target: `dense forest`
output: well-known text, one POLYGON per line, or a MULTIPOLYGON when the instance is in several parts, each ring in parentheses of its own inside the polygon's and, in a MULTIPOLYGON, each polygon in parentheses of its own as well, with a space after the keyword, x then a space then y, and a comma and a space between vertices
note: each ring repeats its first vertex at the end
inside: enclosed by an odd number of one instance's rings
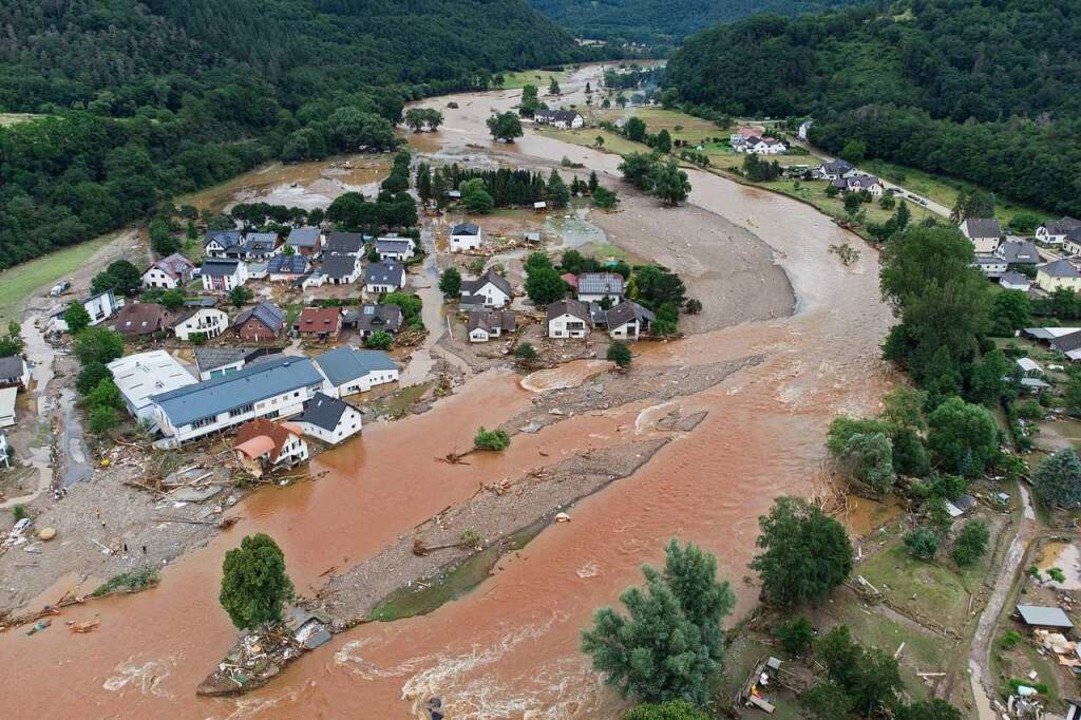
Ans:
POLYGON ((1003 195, 1055 212, 1081 213, 1081 52, 1081 6, 1077 2, 1033 0, 899 0, 889 5, 879 4, 793 19, 767 16, 709 30, 690 39, 669 61, 666 81, 687 107, 702 106, 734 115, 813 116, 812 141, 832 152, 853 147, 871 156, 973 181, 1003 195))
POLYGON ((488 87, 494 71, 551 65, 585 58, 569 34, 530 8, 524 0, 204 0, 10 0, 0 5, 0 111, 38 113, 46 117, 0 129, 0 269, 145 217, 163 198, 218 182, 271 158, 304 159, 364 148, 387 149, 395 144, 392 130, 407 100, 448 91, 488 87))
POLYGON ((530 0, 533 6, 580 37, 618 42, 639 43, 655 46, 671 45, 700 30, 717 24, 735 21, 760 13, 792 15, 821 11, 833 7, 856 4, 865 0, 530 0))

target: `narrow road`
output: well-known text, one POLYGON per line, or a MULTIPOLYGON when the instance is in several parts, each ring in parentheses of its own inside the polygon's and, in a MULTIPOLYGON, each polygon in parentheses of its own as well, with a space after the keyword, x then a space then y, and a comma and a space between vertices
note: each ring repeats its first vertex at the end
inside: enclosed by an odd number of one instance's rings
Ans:
POLYGON ((1023 508, 1020 524, 994 580, 992 594, 980 618, 970 646, 969 659, 970 680, 978 711, 980 720, 997 720, 999 716, 992 708, 990 698, 994 696, 996 684, 991 672, 989 654, 992 638, 1007 599, 1013 589, 1016 578, 1029 544, 1037 533, 1036 518, 1027 489, 1022 485, 1018 485, 1023 508))

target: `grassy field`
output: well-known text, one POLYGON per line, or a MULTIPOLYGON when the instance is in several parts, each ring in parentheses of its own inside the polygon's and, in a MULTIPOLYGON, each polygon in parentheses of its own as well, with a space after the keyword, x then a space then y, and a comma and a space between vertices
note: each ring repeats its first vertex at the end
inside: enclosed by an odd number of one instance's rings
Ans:
POLYGON ((968 618, 969 587, 973 580, 974 571, 976 583, 985 571, 982 562, 973 570, 962 575, 947 565, 949 561, 944 558, 941 562, 925 562, 912 557, 903 545, 899 544, 880 553, 860 567, 860 573, 870 582, 884 592, 894 605, 905 610, 908 615, 955 629, 961 628, 968 618))
POLYGON ((574 66, 567 66, 561 71, 554 71, 538 69, 534 70, 507 72, 503 73, 504 79, 503 89, 514 89, 521 88, 528 84, 537 85, 542 101, 550 82, 550 79, 554 77, 557 83, 563 83, 567 81, 575 68, 574 66))
POLYGON ((19 319, 21 307, 34 291, 42 287, 56 282, 85 264, 91 256, 114 239, 116 235, 107 235, 78 245, 62 249, 7 270, 0 272, 0 283, 4 291, 0 294, 0 322, 6 323, 10 321, 19 319))
POLYGON ((44 116, 25 113, 0 113, 0 127, 5 127, 28 121, 37 118, 44 116))

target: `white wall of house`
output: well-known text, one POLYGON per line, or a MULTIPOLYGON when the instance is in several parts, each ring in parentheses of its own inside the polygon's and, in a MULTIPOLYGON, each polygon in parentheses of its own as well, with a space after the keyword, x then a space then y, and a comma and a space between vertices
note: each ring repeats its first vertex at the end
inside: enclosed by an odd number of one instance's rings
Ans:
POLYGON ((303 411, 303 405, 317 392, 327 390, 321 385, 313 385, 275 395, 243 408, 239 408, 177 427, 173 425, 168 416, 160 406, 155 403, 153 416, 165 436, 174 437, 180 444, 242 424, 257 417, 282 418, 296 415, 303 411))
POLYGON ((498 335, 494 333, 490 333, 482 328, 476 328, 469 332, 469 340, 474 343, 487 342, 493 337, 498 337, 498 335))
POLYGON ((511 298, 503 291, 492 283, 487 282, 473 294, 485 297, 485 307, 501 308, 506 306, 511 298))
POLYGON ((1063 288, 1075 291, 1081 291, 1081 277, 1054 277, 1048 274, 1042 268, 1037 270, 1036 285, 1047 292, 1052 292, 1058 289, 1063 288))
POLYGON ((588 336, 590 332, 589 325, 580 319, 568 313, 565 313, 549 321, 549 332, 548 334, 550 338, 584 338, 588 336))
POLYGON ((90 325, 93 326, 105 321, 116 313, 120 305, 116 300, 113 294, 109 293, 104 293, 83 303, 85 308, 90 316, 90 325))
POLYGON ((609 329, 610 336, 615 339, 630 340, 638 339, 640 332, 639 324, 637 320, 633 320, 614 328, 609 329))
POLYGON ((178 287, 180 283, 170 275, 160 268, 156 267, 152 267, 142 276, 142 283, 145 288, 153 288, 174 289, 178 287))
POLYGON ((202 275, 202 282, 204 290, 211 292, 229 292, 235 288, 244 285, 247 281, 249 277, 249 271, 245 262, 238 262, 236 269, 233 275, 227 276, 214 276, 202 275))
POLYGON ((204 381, 227 375, 240 370, 245 366, 245 362, 242 358, 234 362, 217 367, 210 370, 200 372, 200 380, 204 381))
POLYGON ((344 397, 359 393, 366 392, 379 385, 398 381, 400 373, 398 369, 372 371, 361 377, 349 381, 336 387, 336 397, 344 397))
POLYGON ((203 333, 208 338, 215 338, 223 334, 229 326, 229 317, 224 311, 213 308, 201 308, 192 316, 173 327, 176 338, 186 341, 190 339, 193 334, 203 333))
POLYGON ((454 252, 459 252, 478 249, 483 244, 483 230, 481 228, 476 235, 450 235, 450 249, 454 252))
POLYGON ((377 294, 396 292, 401 286, 389 284, 367 284, 365 287, 366 291, 371 294, 377 294))
POLYGON ((580 293, 576 296, 578 300, 585 303, 600 302, 607 297, 611 299, 614 304, 618 304, 623 299, 621 294, 617 293, 599 294, 580 293))
POLYGON ((331 445, 335 445, 352 436, 362 431, 362 414, 353 407, 349 407, 342 414, 336 427, 331 431, 311 423, 303 422, 298 423, 305 434, 316 438, 331 445))

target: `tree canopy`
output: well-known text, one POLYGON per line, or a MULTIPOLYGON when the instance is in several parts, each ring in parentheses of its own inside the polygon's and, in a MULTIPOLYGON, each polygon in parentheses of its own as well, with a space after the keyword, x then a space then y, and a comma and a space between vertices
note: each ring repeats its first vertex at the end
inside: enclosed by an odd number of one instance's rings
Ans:
POLYGON ((1033 485, 1044 502, 1049 506, 1069 509, 1081 507, 1081 463, 1075 450, 1069 448, 1059 451, 1044 460, 1033 475, 1033 485))
POLYGON ((281 621, 285 603, 293 597, 293 585, 286 573, 284 554, 272 538, 262 532, 243 538, 240 547, 227 551, 223 564, 223 575, 219 599, 234 625, 241 630, 253 629, 263 624, 281 621))

